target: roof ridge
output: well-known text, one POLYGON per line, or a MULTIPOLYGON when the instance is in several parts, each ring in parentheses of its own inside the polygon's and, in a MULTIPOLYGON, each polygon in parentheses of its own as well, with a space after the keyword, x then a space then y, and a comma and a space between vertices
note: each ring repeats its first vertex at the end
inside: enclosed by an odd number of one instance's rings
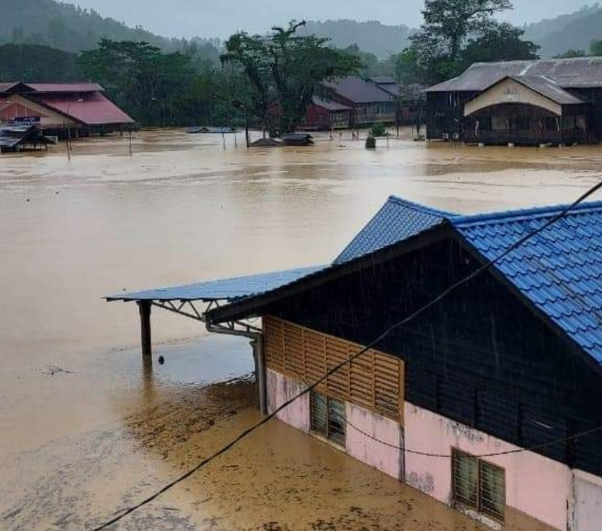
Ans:
POLYGON ((446 218, 456 218, 460 215, 447 211, 440 210, 423 205, 419 203, 408 200, 399 196, 391 195, 387 202, 393 202, 420 212, 438 216, 446 218))
MULTIPOLYGON (((454 226, 465 226, 470 225, 483 224, 513 220, 518 220, 522 218, 529 218, 533 219, 551 217, 567 209, 571 205, 567 204, 560 204, 546 206, 495 212, 475 214, 462 216, 455 216, 450 218, 454 226)), ((571 216, 588 212, 597 211, 602 212, 602 201, 584 203, 572 209, 567 215, 571 216)))

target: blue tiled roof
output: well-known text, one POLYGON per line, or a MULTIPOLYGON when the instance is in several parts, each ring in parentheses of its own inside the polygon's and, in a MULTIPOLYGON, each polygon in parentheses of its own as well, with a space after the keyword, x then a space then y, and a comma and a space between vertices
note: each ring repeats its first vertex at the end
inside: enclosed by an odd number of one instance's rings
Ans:
MULTIPOLYGON (((602 203, 589 203, 581 206, 516 249, 494 266, 539 309, 597 361, 602 363, 602 203)), ((487 259, 495 259, 522 237, 539 228, 566 208, 561 206, 541 209, 524 210, 497 214, 460 217, 452 219, 452 223, 465 239, 487 259)))
POLYGON ((399 242, 441 223, 445 220, 455 217, 454 214, 433 209, 392 196, 372 220, 360 232, 335 260, 334 265, 341 264, 374 252, 399 242))
POLYGON ((106 298, 110 301, 122 301, 126 302, 139 301, 233 301, 252 296, 259 295, 283 286, 324 269, 326 266, 313 267, 226 279, 205 282, 183 286, 130 293, 124 293, 106 298))

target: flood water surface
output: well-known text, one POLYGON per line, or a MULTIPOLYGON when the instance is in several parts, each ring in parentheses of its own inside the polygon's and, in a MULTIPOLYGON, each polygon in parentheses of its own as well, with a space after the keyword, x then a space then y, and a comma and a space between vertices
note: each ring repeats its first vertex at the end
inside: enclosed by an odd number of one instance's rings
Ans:
MULTIPOLYGON (((530 149, 478 148, 412 142, 408 135, 382 142, 376 151, 365 151, 361 142, 320 137, 316 147, 247 151, 229 135, 224 149, 221 137, 185 134, 179 131, 156 131, 137 134, 129 157, 127 138, 111 137, 77 142, 71 163, 60 146, 45 154, 0 156, 0 291, 3 303, 0 310, 0 471, 0 530, 88 529, 152 493, 257 420, 252 386, 247 377, 254 367, 246 340, 207 336, 198 323, 155 310, 152 317, 156 356, 164 355, 166 363, 145 371, 140 360, 138 311, 134 305, 102 302, 102 295, 330 262, 391 194, 453 212, 469 213, 572 201, 602 177, 601 148, 530 149)), ((404 529, 409 531, 477 529, 476 524, 325 445, 274 421, 214 464, 122 522, 115 529, 218 529, 404 529)))

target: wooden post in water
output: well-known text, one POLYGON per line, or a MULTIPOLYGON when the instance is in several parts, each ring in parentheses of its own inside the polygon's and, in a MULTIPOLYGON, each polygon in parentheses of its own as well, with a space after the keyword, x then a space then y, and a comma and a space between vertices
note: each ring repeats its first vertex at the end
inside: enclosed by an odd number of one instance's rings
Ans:
POLYGON ((138 301, 141 326, 141 343, 143 358, 145 362, 152 359, 152 345, 151 322, 151 311, 152 305, 150 301, 138 301))

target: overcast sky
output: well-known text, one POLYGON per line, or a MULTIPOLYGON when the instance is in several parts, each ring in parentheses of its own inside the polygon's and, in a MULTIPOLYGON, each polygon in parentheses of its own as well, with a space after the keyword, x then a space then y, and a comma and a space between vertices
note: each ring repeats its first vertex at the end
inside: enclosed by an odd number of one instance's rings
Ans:
MULTIPOLYGON (((131 25, 140 25, 159 34, 176 37, 189 37, 197 35, 203 37, 226 37, 238 30, 242 29, 252 32, 262 32, 274 24, 282 24, 291 19, 323 20, 344 18, 360 20, 377 20, 390 25, 403 24, 415 27, 421 23, 422 0, 187 0, 171 0, 158 2, 154 0, 67 0, 71 3, 96 10, 102 15, 111 17, 131 25)), ((580 0, 514 0, 515 10, 502 17, 518 25, 556 16, 573 11, 584 5, 594 3, 580 0)))

